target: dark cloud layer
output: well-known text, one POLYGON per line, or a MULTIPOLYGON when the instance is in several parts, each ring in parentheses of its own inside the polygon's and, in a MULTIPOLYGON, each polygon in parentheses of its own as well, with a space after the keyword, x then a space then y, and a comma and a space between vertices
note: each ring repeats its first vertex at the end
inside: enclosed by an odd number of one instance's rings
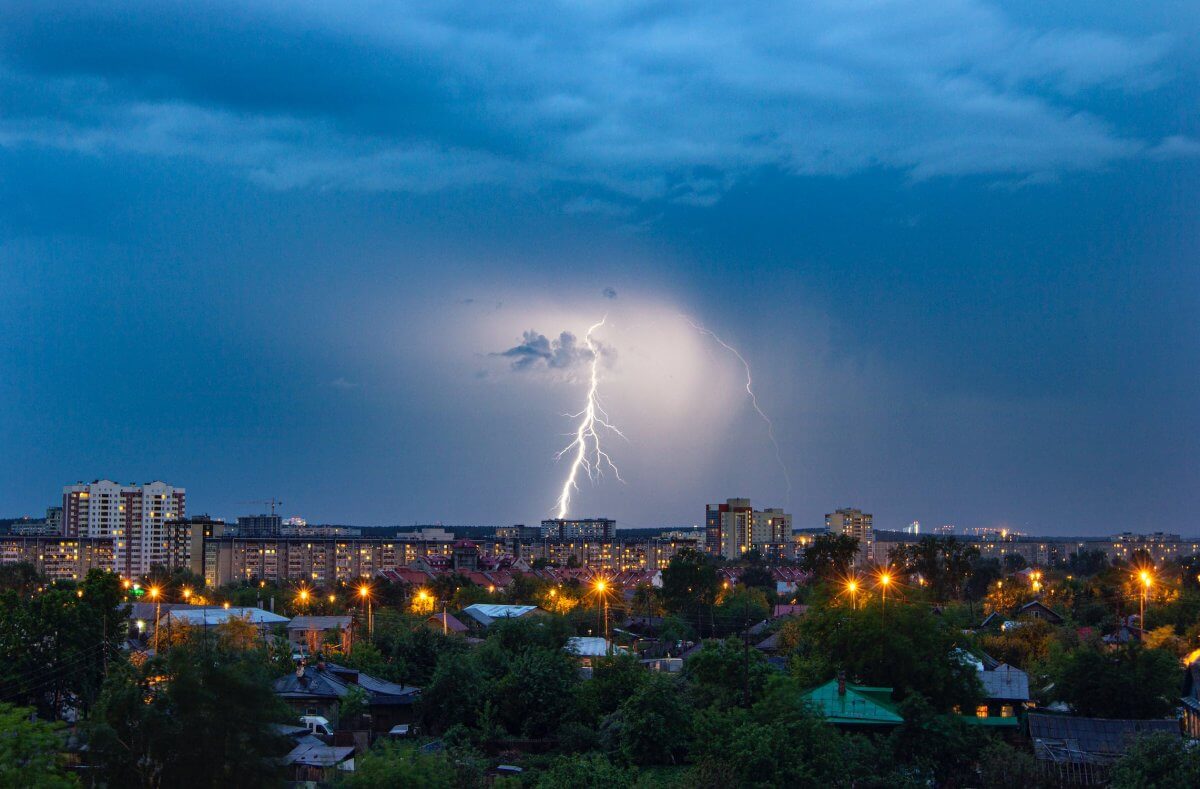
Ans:
POLYGON ((1037 180, 1144 156, 1191 156, 1196 146, 1188 131, 1139 129, 1106 117, 1091 99, 1099 93, 1137 97, 1171 81, 1168 58, 1185 43, 1176 33, 1126 33, 1079 24, 1030 25, 980 1, 940 0, 869 4, 781 1, 744 7, 720 2, 580 5, 447 3, 434 6, 373 4, 89 3, 58 8, 52 25, 34 8, 10 3, 0 13, 0 90, 5 106, 0 146, 190 159, 225 167, 269 189, 321 188, 421 192, 493 183, 524 191, 565 184, 564 209, 618 216, 644 200, 710 205, 740 180, 766 166, 801 175, 846 174, 883 166, 920 178, 979 174, 1037 180))

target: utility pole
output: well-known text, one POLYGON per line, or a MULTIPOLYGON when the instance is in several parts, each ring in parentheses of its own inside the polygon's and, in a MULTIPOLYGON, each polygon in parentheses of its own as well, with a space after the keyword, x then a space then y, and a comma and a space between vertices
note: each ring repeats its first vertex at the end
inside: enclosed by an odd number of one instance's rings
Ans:
POLYGON ((744 595, 744 601, 743 612, 744 616, 743 639, 744 643, 743 666, 743 706, 749 708, 749 686, 748 677, 749 655, 748 613, 748 597, 744 595))

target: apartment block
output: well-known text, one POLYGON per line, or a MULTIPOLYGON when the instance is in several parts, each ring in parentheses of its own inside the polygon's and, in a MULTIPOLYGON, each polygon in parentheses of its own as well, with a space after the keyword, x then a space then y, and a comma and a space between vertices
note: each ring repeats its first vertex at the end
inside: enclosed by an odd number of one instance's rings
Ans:
POLYGON ((63 536, 113 540, 114 570, 125 577, 144 575, 155 565, 167 566, 171 560, 171 534, 167 523, 183 518, 186 513, 186 493, 184 489, 159 481, 143 484, 125 485, 108 480, 66 486, 63 490, 63 536))

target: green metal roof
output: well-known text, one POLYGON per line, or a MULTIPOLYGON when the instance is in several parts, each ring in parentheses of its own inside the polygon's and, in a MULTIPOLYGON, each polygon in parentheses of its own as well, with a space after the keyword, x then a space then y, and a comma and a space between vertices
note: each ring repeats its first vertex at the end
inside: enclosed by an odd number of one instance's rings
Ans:
POLYGON ((892 688, 858 686, 846 683, 844 695, 838 693, 838 681, 834 679, 804 694, 803 699, 809 703, 830 723, 848 725, 900 725, 904 721, 890 700, 892 688))
POLYGON ((957 715, 958 718, 968 724, 973 725, 989 727, 1006 728, 1018 728, 1020 724, 1018 718, 1014 716, 1007 717, 997 716, 990 716, 985 718, 981 718, 973 715, 957 715))

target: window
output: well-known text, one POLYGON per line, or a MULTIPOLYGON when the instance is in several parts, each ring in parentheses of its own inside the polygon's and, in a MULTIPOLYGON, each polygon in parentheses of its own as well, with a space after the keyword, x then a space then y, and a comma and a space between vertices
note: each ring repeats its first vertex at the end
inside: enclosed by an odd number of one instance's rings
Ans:
POLYGON ((989 717, 989 713, 987 705, 978 705, 975 713, 977 718, 985 718, 989 717))
POLYGON ((1009 704, 1006 704, 1001 707, 1001 718, 1009 718, 1014 717, 1014 710, 1013 706, 1009 704))

